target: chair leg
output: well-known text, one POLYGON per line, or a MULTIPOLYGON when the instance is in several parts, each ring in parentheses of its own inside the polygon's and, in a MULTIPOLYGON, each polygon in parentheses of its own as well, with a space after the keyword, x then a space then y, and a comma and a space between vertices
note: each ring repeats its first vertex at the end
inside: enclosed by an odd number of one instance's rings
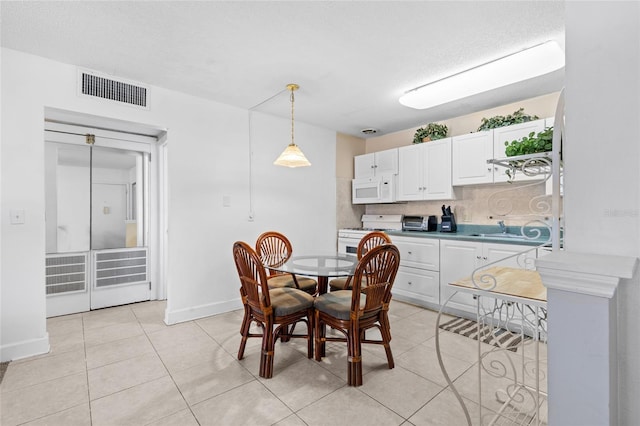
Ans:
POLYGON ((242 360, 243 358, 245 348, 249 333, 251 323, 251 319, 250 308, 245 305, 245 309, 244 317, 242 323, 240 332, 241 336, 242 336, 238 353, 238 360, 242 360))
POLYGON ((316 310, 314 318, 314 326, 315 330, 314 334, 315 342, 315 361, 321 361, 323 356, 325 356, 325 340, 326 326, 320 319, 320 312, 316 310))
POLYGON ((391 337, 389 322, 387 316, 383 315, 380 321, 381 325, 380 329, 387 358, 389 369, 393 369, 395 365, 390 345, 391 337))
POLYGON ((310 359, 314 356, 314 318, 315 314, 314 309, 309 309, 307 313, 307 321, 308 319, 307 328, 308 354, 308 358, 310 359))
POLYGON ((273 329, 273 325, 271 321, 266 321, 264 329, 262 344, 262 351, 261 355, 259 376, 265 378, 271 378, 273 374, 274 353, 275 341, 275 337, 273 329))
POLYGON ((362 370, 361 347, 360 333, 359 326, 353 319, 349 327, 349 332, 347 337, 348 355, 348 386, 362 386, 362 370))

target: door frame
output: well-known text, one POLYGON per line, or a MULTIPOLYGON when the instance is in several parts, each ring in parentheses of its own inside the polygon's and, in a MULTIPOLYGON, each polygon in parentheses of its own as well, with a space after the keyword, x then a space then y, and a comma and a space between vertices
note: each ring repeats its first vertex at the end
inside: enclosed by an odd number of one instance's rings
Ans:
MULTIPOLYGON (((151 283, 150 300, 162 300, 167 298, 166 281, 166 258, 168 238, 166 234, 167 224, 167 193, 168 181, 166 171, 167 160, 166 141, 167 130, 160 128, 153 128, 146 125, 127 122, 106 118, 91 116, 91 127, 80 124, 85 118, 85 114, 77 113, 78 124, 72 124, 56 122, 47 117, 44 127, 45 133, 44 141, 51 140, 64 143, 68 143, 70 137, 80 135, 91 134, 110 139, 110 147, 117 148, 135 150, 149 153, 150 159, 149 181, 153 181, 155 188, 154 193, 148 192, 145 209, 149 212, 144 231, 146 236, 150 262, 149 279, 151 283), (129 141, 125 143, 117 142, 120 139, 129 141), (59 136, 51 139, 53 132, 59 136), (139 149, 132 148, 132 144, 139 147, 139 149), (154 139, 151 143, 149 137, 154 139)), ((50 312, 47 308, 47 317, 62 314, 58 312, 50 312)))

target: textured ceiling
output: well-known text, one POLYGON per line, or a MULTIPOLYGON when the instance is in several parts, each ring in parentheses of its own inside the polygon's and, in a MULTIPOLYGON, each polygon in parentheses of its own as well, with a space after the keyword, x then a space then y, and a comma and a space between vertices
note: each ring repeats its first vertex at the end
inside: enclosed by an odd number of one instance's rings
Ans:
MULTIPOLYGON (((441 2, 394 1, 288 2, 233 2, 150 1, 122 2, 73 1, 67 2, 1 1, 2 46, 102 72, 110 75, 170 89, 248 109, 284 90, 287 83, 296 82, 302 87, 296 94, 296 119, 359 137, 362 128, 377 128, 383 134, 556 91, 563 86, 563 71, 451 103, 420 111, 401 106, 397 99, 407 90, 550 39, 556 39, 564 48, 564 3, 559 1, 441 2)), ((288 95, 284 92, 259 107, 259 111, 286 117, 290 113, 288 95)))

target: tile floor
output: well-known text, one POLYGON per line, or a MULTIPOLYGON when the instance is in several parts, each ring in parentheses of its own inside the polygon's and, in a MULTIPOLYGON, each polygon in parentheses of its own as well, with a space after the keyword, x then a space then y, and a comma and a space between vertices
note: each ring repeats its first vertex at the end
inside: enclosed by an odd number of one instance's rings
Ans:
MULTIPOLYGON (((306 345, 302 339, 277 344, 273 379, 258 378, 260 339, 250 339, 242 362, 236 359, 242 311, 236 311, 170 326, 163 323, 165 302, 152 301, 48 319, 51 348, 49 354, 11 362, 0 388, 2 425, 260 425, 449 425, 466 424, 465 418, 439 367, 435 350, 435 312, 397 301, 391 303, 392 346, 396 367, 388 370, 383 347, 375 345, 363 346, 364 385, 356 388, 346 386, 346 347, 337 343, 327 344, 327 356, 321 363, 306 357, 306 345)), ((444 364, 470 409, 474 425, 477 420, 477 343, 468 338, 442 331, 440 338, 444 364)), ((484 381, 499 386, 502 380, 485 374, 482 393, 483 415, 499 407, 492 389, 485 389, 484 381)))

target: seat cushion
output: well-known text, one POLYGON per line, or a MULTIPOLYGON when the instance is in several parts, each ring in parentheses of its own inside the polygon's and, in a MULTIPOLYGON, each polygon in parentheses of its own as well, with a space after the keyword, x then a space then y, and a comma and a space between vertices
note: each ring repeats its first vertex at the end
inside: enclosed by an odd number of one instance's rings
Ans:
MULTIPOLYGON (((270 289, 287 287, 290 288, 296 288, 294 280, 292 275, 288 274, 282 274, 284 275, 279 275, 268 278, 268 285, 270 289)), ((310 294, 314 294, 316 290, 317 281, 311 278, 307 277, 300 276, 296 276, 300 289, 310 294)))
POLYGON ((295 284, 293 278, 290 274, 285 274, 281 275, 277 275, 269 277, 267 281, 269 289, 271 289, 287 287, 291 288, 295 288, 295 284))
POLYGON ((330 281, 329 282, 330 289, 333 293, 333 291, 344 290, 346 286, 346 283, 348 278, 346 277, 342 277, 338 278, 335 278, 330 281))
MULTIPOLYGON (((333 317, 342 320, 349 320, 350 315, 352 292, 351 290, 339 290, 317 296, 314 303, 314 308, 333 317)), ((366 295, 361 293, 360 300, 360 307, 363 308, 366 302, 366 295)))
POLYGON ((313 306, 314 300, 313 296, 301 290, 293 288, 284 287, 270 290, 269 292, 271 304, 273 308, 275 317, 288 315, 311 308, 313 306))
MULTIPOLYGON (((342 278, 337 278, 333 279, 329 282, 330 290, 332 291, 343 290, 352 288, 351 280, 349 280, 349 284, 350 282, 349 288, 345 288, 348 279, 349 278, 346 277, 342 278)), ((365 289, 367 281, 366 278, 362 278, 361 281, 361 289, 365 289)))

